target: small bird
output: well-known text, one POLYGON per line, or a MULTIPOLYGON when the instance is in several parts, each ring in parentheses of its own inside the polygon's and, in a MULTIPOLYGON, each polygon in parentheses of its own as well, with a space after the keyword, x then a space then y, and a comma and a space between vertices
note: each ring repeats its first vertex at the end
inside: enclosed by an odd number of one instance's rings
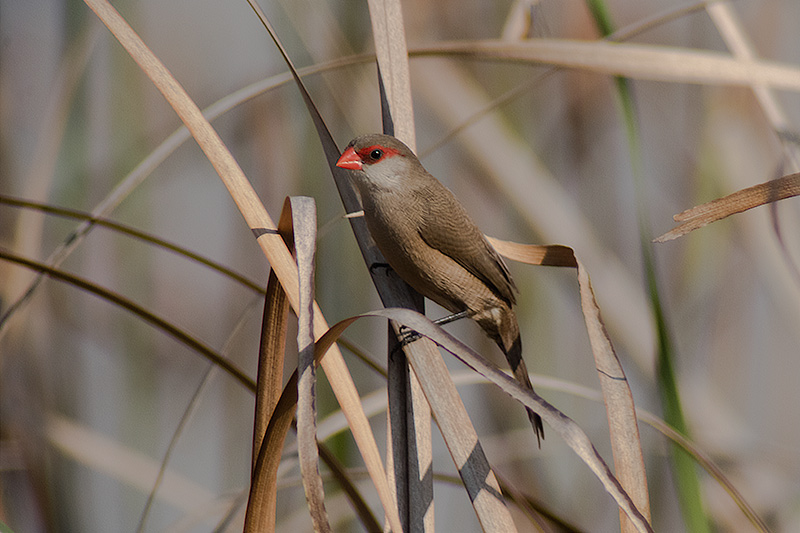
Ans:
MULTIPOLYGON (((521 341, 518 323, 512 307, 516 302, 514 294, 517 289, 503 260, 488 242, 450 190, 426 171, 417 157, 404 143, 389 135, 371 134, 358 137, 351 141, 337 162, 337 166, 349 170, 362 199, 364 215, 369 231, 389 265, 400 277, 418 292, 453 313, 467 313, 504 352, 517 381, 525 388, 533 390, 521 352, 521 341)), ((541 417, 528 408, 528 415, 539 442, 545 436, 541 417)))

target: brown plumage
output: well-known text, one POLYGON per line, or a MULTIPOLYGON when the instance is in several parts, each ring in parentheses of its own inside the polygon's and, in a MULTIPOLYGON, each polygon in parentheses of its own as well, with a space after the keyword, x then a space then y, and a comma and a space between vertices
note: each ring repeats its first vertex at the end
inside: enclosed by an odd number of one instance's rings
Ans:
MULTIPOLYGON (((470 316, 503 351, 517 380, 525 387, 533 391, 525 363, 521 356, 521 339, 514 309, 516 288, 504 261, 491 246, 450 191, 426 171, 411 150, 399 140, 388 135, 372 134, 353 139, 336 164, 350 170, 362 200, 367 226, 378 247, 393 270, 419 293, 454 313, 468 310, 470 316)), ((538 440, 544 437, 541 417, 529 409, 528 413, 538 440)))

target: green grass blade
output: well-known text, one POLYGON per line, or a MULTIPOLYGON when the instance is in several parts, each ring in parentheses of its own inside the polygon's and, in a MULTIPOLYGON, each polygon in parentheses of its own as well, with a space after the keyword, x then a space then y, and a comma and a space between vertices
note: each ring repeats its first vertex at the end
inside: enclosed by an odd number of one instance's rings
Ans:
MULTIPOLYGON (((659 292, 648 219, 640 207, 637 212, 644 272, 658 339, 657 354, 657 382, 665 420, 682 434, 688 436, 688 429, 683 412, 674 369, 675 352, 659 292)), ((694 532, 710 532, 710 525, 704 506, 698 473, 693 459, 681 448, 671 445, 673 473, 687 530, 694 532)), ((629 145, 637 206, 644 206, 644 177, 637 115, 629 80, 617 77, 617 90, 622 108, 629 145)), ((605 36, 613 33, 613 25, 603 0, 586 0, 600 32, 605 36)))

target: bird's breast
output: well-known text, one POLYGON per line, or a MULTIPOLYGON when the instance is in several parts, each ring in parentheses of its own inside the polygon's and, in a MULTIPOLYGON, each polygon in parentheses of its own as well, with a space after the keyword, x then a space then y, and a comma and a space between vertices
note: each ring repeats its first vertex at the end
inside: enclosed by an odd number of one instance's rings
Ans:
POLYGON ((369 230, 379 249, 393 270, 419 293, 452 312, 457 312, 468 309, 474 312, 505 305, 487 286, 454 259, 428 244, 421 234, 425 212, 420 203, 405 202, 401 199, 392 202, 390 197, 377 201, 364 201, 365 217, 369 230))

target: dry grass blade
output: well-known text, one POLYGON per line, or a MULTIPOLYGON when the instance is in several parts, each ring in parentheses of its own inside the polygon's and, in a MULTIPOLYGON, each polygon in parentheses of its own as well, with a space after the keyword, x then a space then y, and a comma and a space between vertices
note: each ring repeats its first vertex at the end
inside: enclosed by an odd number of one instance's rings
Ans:
POLYGON ((284 441, 294 415, 293 409, 282 417, 275 416, 275 408, 267 413, 271 388, 268 383, 272 382, 272 377, 278 377, 276 365, 271 365, 268 361, 283 355, 283 347, 277 345, 285 343, 285 323, 280 323, 281 304, 288 312, 288 305, 279 301, 282 290, 276 276, 271 273, 268 285, 262 343, 260 351, 258 384, 254 430, 253 463, 251 481, 245 518, 244 533, 275 532, 276 521, 277 477, 284 441), (274 341, 265 342, 269 333, 277 333, 272 337, 274 341), (275 419, 272 431, 268 431, 269 423, 275 419), (269 312, 270 320, 266 319, 269 312))
POLYGON ((732 215, 757 207, 785 199, 800 195, 800 173, 796 173, 740 190, 721 198, 694 207, 673 216, 676 221, 683 222, 671 230, 655 239, 654 242, 665 242, 682 236, 694 230, 732 215))
POLYGON ((475 59, 550 64, 562 67, 583 69, 600 73, 636 79, 716 85, 730 85, 749 86, 754 84, 796 91, 800 90, 800 68, 794 66, 768 61, 743 61, 720 53, 651 45, 614 43, 603 41, 577 41, 553 39, 531 39, 523 42, 514 42, 491 40, 439 43, 414 50, 415 55, 458 55, 475 59))
MULTIPOLYGON (((256 236, 258 243, 286 291, 290 302, 296 310, 299 303, 297 272, 295 262, 276 230, 274 223, 241 170, 217 134, 185 91, 112 6, 106 0, 85 0, 86 4, 94 11, 169 102, 191 133, 216 170, 247 223, 256 236)), ((357 444, 375 483, 390 522, 395 529, 399 530, 400 520, 392 504, 385 473, 378 449, 366 418, 360 408, 358 392, 338 350, 334 348, 333 357, 327 358, 324 368, 338 401, 343 408, 347 405, 346 412, 357 444)), ((315 332, 320 333, 327 330, 327 325, 319 309, 315 307, 315 332)))
MULTIPOLYGON (((605 402, 615 463, 615 469, 620 482, 642 514, 649 520, 650 516, 648 489, 633 397, 623 369, 617 357, 601 317, 588 274, 570 248, 558 245, 550 246, 527 245, 488 238, 498 252, 510 259, 530 264, 577 267, 581 304, 605 402)), ((622 531, 626 530, 626 517, 621 515, 622 531)))
MULTIPOLYGON (((253 460, 253 470, 245 521, 244 531, 250 533, 276 530, 276 517, 277 478, 286 434, 292 425, 297 401, 297 371, 294 372, 286 386, 281 393, 286 326, 288 307, 283 289, 275 276, 271 272, 265 304, 265 313, 259 361, 254 431, 253 460)), ((324 445, 318 442, 319 454, 348 497, 366 530, 373 532, 382 531, 371 511, 355 488, 336 458, 324 445)), ((287 197, 279 222, 279 231, 290 248, 294 249, 291 202, 287 197)))
POLYGON ((284 440, 294 414, 293 410, 282 426, 282 430, 273 430, 271 442, 267 442, 265 438, 269 422, 273 415, 278 398, 272 399, 275 385, 280 390, 282 375, 288 305, 283 290, 274 273, 270 273, 265 304, 261 343, 259 354, 253 446, 253 462, 247 509, 246 510, 244 532, 251 533, 258 531, 271 532, 275 530, 276 518, 277 484, 277 475, 284 440))
MULTIPOLYGON (((352 432, 374 484, 386 514, 386 520, 395 531, 402 531, 402 525, 379 453, 367 419, 360 404, 360 400, 350 375, 337 348, 334 361, 324 363, 323 368, 350 425, 352 432)), ((338 190, 347 211, 352 212, 360 210, 360 203, 343 170, 335 165, 340 153, 321 115, 316 107, 292 62, 288 54, 266 16, 255 1, 247 0, 267 31, 283 57, 300 92, 315 125, 338 190)), ((369 238, 364 220, 351 219, 351 224, 360 243, 369 238)), ((315 308, 315 316, 319 317, 315 324, 315 334, 320 335, 327 329, 327 324, 322 317, 320 310, 315 308)))
MULTIPOLYGON (((328 332, 317 341, 316 357, 321 358, 327 350, 350 324, 362 317, 368 316, 385 317, 410 328, 435 342, 518 401, 537 412, 564 440, 595 474, 630 520, 636 531, 652 531, 647 519, 641 513, 615 477, 581 428, 572 420, 536 394, 521 387, 519 383, 422 315, 410 309, 388 308, 367 313, 346 319, 332 326, 328 332)), ((478 494, 469 493, 472 498, 493 498, 500 500, 502 496, 498 493, 490 495, 490 491, 483 490, 478 494)), ((428 376, 418 375, 427 395, 433 392, 428 389, 428 376)), ((432 407, 438 423, 442 423, 432 401, 432 407)), ((490 465, 484 464, 485 474, 490 474, 490 465)), ((500 526, 489 524, 489 529, 501 530, 500 526)))
POLYGON ((391 134, 405 142, 414 151, 416 146, 407 49, 400 0, 368 0, 370 14, 379 72, 379 80, 383 95, 382 109, 384 124, 384 133, 391 134))
POLYGON ((263 315, 258 369, 254 429, 253 454, 253 469, 268 425, 281 391, 284 362, 284 356, 286 337, 286 329, 289 307, 285 294, 276 276, 271 272, 268 282, 263 315))
POLYGON ((313 199, 308 197, 296 197, 291 199, 295 249, 298 267, 300 304, 297 309, 298 325, 297 341, 298 345, 298 402, 297 415, 298 453, 305 494, 315 531, 320 532, 332 531, 325 508, 323 483, 319 470, 319 455, 316 438, 316 412, 315 403, 316 368, 314 357, 313 317, 314 313, 314 259, 316 244, 316 207, 313 199))
POLYGON ((253 470, 244 529, 245 533, 270 532, 275 530, 275 517, 274 504, 271 500, 275 498, 277 472, 286 435, 293 422, 297 400, 297 373, 295 372, 285 387, 273 411, 261 443, 253 470))
MULTIPOLYGON (((427 474, 433 470, 432 432, 431 410, 415 373, 409 371, 408 359, 399 348, 395 331, 389 332, 389 355, 387 359, 389 408, 388 413, 387 463, 397 505, 407 529, 422 532, 434 530, 434 501, 432 476, 427 474)), ((375 46, 380 90, 383 133, 393 135, 406 143, 413 150, 417 149, 407 48, 402 10, 399 0, 368 0, 373 39, 375 46)), ((389 284, 398 286, 412 294, 413 298, 399 304, 424 311, 424 300, 402 281, 397 280, 389 284)), ((438 357, 432 345, 421 344, 411 350, 426 351, 425 359, 438 357)))

